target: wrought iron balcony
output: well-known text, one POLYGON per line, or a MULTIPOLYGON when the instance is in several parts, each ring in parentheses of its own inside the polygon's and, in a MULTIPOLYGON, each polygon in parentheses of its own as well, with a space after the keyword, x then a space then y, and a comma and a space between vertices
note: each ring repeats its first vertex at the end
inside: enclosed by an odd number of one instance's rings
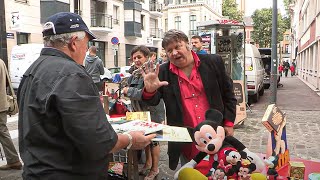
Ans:
POLYGON ((162 10, 162 4, 161 4, 157 2, 150 2, 149 6, 149 10, 152 11, 161 12, 162 10))
POLYGON ((108 28, 112 29, 113 22, 112 22, 113 20, 111 15, 108 15, 104 13, 91 13, 91 26, 94 27, 101 27, 108 28))
POLYGON ((157 38, 163 38, 163 30, 158 28, 150 28, 150 37, 157 38))

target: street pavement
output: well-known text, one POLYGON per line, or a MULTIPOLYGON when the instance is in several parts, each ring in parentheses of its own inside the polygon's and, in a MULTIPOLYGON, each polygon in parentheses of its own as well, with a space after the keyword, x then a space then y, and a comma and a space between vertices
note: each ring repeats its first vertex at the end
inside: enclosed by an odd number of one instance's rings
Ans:
MULTIPOLYGON (((298 77, 294 76, 294 77, 281 78, 281 82, 284 86, 277 89, 277 104, 279 108, 287 114, 287 134, 288 148, 290 153, 290 157, 295 157, 317 161, 320 161, 320 143, 318 142, 320 138, 320 99, 319 95, 298 77)), ((261 122, 261 120, 270 101, 271 95, 270 90, 266 90, 264 94, 257 103, 251 105, 251 111, 247 109, 247 118, 244 123, 235 130, 235 137, 245 144, 249 150, 258 153, 266 153, 267 140, 268 136, 268 132, 261 122)), ((167 179, 172 179, 174 172, 168 168, 168 160, 166 143, 161 143, 161 154, 159 166, 160 170, 160 173, 157 178, 158 180, 167 179)), ((9 171, 0 171, 0 180, 20 180, 22 171, 11 170, 9 171)), ((10 132, 14 140, 15 145, 17 146, 17 116, 8 118, 8 124, 10 132)), ((6 163, 0 159, 0 166, 6 163)))

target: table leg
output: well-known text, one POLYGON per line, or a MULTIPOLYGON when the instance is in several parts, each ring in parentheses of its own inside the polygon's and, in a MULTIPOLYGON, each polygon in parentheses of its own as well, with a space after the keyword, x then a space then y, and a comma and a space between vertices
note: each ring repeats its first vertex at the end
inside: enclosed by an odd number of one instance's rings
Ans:
POLYGON ((132 179, 133 175, 133 165, 132 167, 133 163, 133 157, 132 150, 128 150, 127 154, 127 158, 128 164, 127 162, 128 167, 127 165, 128 171, 128 178, 129 180, 132 179))
POLYGON ((133 157, 132 156, 133 162, 133 171, 134 179, 137 180, 139 179, 139 176, 138 163, 137 151, 135 149, 132 153, 133 157))
POLYGON ((128 150, 128 179, 132 179, 133 178, 135 180, 139 180, 138 162, 137 152, 136 150, 128 150))

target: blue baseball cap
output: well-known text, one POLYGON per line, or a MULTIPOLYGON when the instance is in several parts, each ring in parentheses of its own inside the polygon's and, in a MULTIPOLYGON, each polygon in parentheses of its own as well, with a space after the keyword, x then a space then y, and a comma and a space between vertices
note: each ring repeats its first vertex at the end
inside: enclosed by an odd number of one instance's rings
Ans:
POLYGON ((89 40, 96 39, 96 36, 90 31, 85 23, 81 17, 77 14, 69 12, 60 12, 58 13, 53 15, 49 17, 43 27, 43 31, 42 32, 43 36, 48 36, 52 35, 68 33, 80 31, 84 31, 89 34, 89 40))

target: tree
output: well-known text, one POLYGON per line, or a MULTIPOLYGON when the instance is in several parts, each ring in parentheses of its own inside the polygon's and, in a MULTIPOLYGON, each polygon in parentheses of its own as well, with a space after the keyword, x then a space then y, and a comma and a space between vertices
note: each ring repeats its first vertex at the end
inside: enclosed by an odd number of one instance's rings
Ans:
POLYGON ((223 0, 222 7, 222 15, 224 16, 228 16, 229 18, 229 19, 241 21, 243 20, 243 15, 244 13, 238 10, 238 6, 236 2, 236 0, 223 0))
POLYGON ((290 8, 290 4, 294 3, 293 2, 293 0, 283 0, 284 5, 285 7, 286 13, 283 17, 285 25, 286 30, 287 29, 290 29, 291 27, 291 23, 290 8))
MULTIPOLYGON (((253 20, 254 26, 254 30, 252 33, 252 38, 255 42, 259 44, 260 47, 271 47, 272 31, 272 8, 264 8, 260 10, 256 10, 251 17, 253 20)), ((286 28, 285 29, 285 24, 280 13, 278 13, 278 42, 283 40, 283 33, 285 32, 286 28)))

